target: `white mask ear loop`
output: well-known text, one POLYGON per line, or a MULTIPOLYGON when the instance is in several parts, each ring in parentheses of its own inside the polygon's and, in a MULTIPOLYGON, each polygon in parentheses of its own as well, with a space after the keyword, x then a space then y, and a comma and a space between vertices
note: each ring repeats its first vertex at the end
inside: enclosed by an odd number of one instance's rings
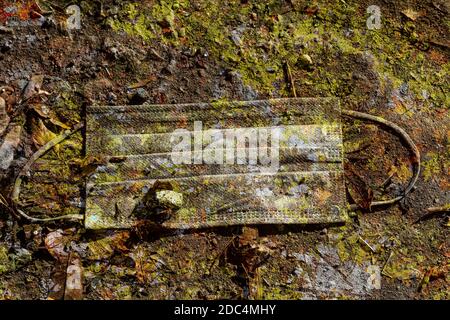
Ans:
MULTIPOLYGON (((376 123, 391 129, 400 136, 410 150, 413 156, 412 160, 413 162, 413 176, 410 181, 408 185, 404 191, 402 195, 392 199, 380 201, 373 201, 370 206, 370 208, 391 205, 403 199, 407 194, 411 192, 414 186, 418 179, 420 172, 420 153, 417 147, 413 141, 410 137, 404 130, 394 123, 377 116, 372 115, 360 112, 349 110, 341 110, 342 114, 348 117, 364 120, 376 123)), ((359 205, 353 204, 348 207, 352 211, 362 209, 359 205)))
POLYGON ((32 165, 38 159, 55 146, 69 137, 78 131, 84 126, 83 122, 80 122, 74 126, 72 130, 67 130, 62 134, 56 137, 48 142, 35 152, 18 174, 14 184, 14 188, 12 192, 11 199, 14 206, 14 212, 18 213, 21 216, 33 222, 47 222, 51 221, 68 219, 71 220, 83 220, 84 216, 81 214, 74 214, 64 215, 56 217, 50 218, 35 218, 28 215, 21 210, 16 207, 19 202, 20 188, 22 181, 22 177, 28 175, 32 165))

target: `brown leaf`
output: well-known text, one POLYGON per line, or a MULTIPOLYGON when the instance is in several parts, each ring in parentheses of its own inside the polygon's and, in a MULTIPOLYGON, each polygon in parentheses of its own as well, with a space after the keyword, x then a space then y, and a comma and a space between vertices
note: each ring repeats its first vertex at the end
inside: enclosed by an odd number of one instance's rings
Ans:
POLYGON ((7 127, 9 123, 10 119, 6 111, 6 105, 5 101, 1 96, 0 98, 0 136, 2 136, 7 127))
POLYGON ((83 291, 82 284, 82 265, 79 256, 75 253, 69 253, 69 248, 67 248, 71 241, 74 240, 74 229, 69 229, 65 231, 58 229, 48 234, 44 241, 46 247, 49 253, 57 260, 51 276, 50 292, 48 298, 50 300, 56 300, 67 299, 71 300, 76 299, 81 299, 83 291))
POLYGON ((419 292, 423 291, 428 285, 429 283, 438 279, 444 279, 445 281, 447 274, 448 276, 449 269, 448 265, 443 265, 445 266, 435 266, 431 267, 426 270, 418 288, 419 292))
POLYGON ((34 110, 43 118, 48 119, 51 123, 64 129, 70 129, 70 127, 60 121, 54 112, 47 106, 40 104, 35 104, 30 107, 34 110))
POLYGON ((417 12, 410 8, 403 10, 401 13, 411 20, 414 21, 418 18, 423 16, 426 15, 422 12, 417 12))
POLYGON ((332 195, 329 191, 318 188, 314 193, 316 199, 319 206, 325 204, 326 202, 332 195))
POLYGON ((78 179, 82 179, 90 175, 95 172, 98 167, 99 166, 107 164, 108 160, 105 158, 89 156, 84 157, 86 158, 76 159, 73 160, 73 164, 76 170, 76 178, 78 179))
POLYGON ((67 275, 67 259, 64 259, 64 261, 56 263, 51 275, 50 280, 51 280, 50 284, 48 300, 62 300, 64 297, 67 275))
POLYGON ((258 241, 258 228, 244 227, 241 235, 233 240, 233 245, 227 247, 226 252, 227 261, 237 266, 238 275, 247 282, 250 283, 256 274, 257 268, 267 261, 272 252, 269 248, 258 241))
POLYGON ((1 87, 0 88, 0 97, 1 97, 5 100, 6 106, 6 112, 11 113, 13 110, 14 105, 16 104, 16 100, 15 91, 13 87, 7 86, 3 86, 1 87))
POLYGON ((73 238, 65 235, 63 230, 59 229, 49 233, 46 237, 44 241, 46 247, 49 253, 57 260, 62 261, 68 257, 68 253, 66 250, 66 246, 73 238))
POLYGON ((313 5, 311 6, 307 6, 304 11, 305 11, 306 14, 310 16, 314 15, 319 11, 319 7, 317 5, 313 5))
POLYGON ((69 259, 68 265, 66 273, 67 274, 65 287, 64 298, 66 300, 81 300, 83 297, 83 268, 81 260, 77 253, 71 253, 69 259))
POLYGON ((347 186, 350 195, 357 205, 366 210, 370 210, 373 197, 373 191, 365 182, 356 172, 355 168, 349 163, 345 163, 345 175, 348 182, 347 186))
POLYGON ((239 245, 241 246, 245 246, 249 245, 255 241, 258 237, 258 228, 244 227, 243 226, 242 233, 239 237, 239 245))
POLYGON ((151 82, 156 80, 156 77, 153 75, 152 74, 149 78, 145 79, 142 80, 129 86, 128 89, 135 89, 140 88, 145 86, 151 82))
POLYGON ((132 258, 135 263, 136 277, 138 281, 142 283, 146 283, 150 282, 152 278, 151 274, 156 271, 157 268, 156 263, 157 261, 155 256, 152 257, 150 252, 147 252, 145 247, 141 246, 137 246, 137 248, 131 252, 129 256, 132 258))
MULTIPOLYGON (((32 135, 33 141, 35 144, 37 148, 38 148, 44 145, 48 142, 55 138, 57 135, 51 131, 46 127, 41 119, 38 119, 37 123, 33 121, 32 128, 32 135)), ((55 148, 55 150, 58 146, 58 144, 55 148)))
POLYGON ((99 260, 106 259, 112 256, 115 251, 125 252, 129 250, 126 246, 126 242, 130 235, 128 231, 122 231, 106 237, 102 239, 88 243, 88 258, 92 260, 99 260))
POLYGON ((3 142, 0 146, 0 169, 5 170, 9 168, 11 164, 14 159, 14 154, 20 142, 21 133, 22 131, 22 127, 18 125, 14 125, 9 131, 6 135, 3 142))
POLYGON ((33 75, 25 88, 23 92, 22 97, 23 100, 27 100, 31 98, 35 95, 39 94, 40 91, 43 83, 44 77, 43 75, 33 75))

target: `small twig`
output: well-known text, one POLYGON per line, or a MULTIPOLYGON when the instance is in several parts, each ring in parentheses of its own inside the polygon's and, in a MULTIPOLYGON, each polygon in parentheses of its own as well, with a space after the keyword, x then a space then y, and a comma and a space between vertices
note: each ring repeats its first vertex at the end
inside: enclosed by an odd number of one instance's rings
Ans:
POLYGON ((246 275, 247 279, 247 281, 250 281, 251 278, 248 272, 243 263, 240 264, 246 275))
POLYGON ((293 97, 297 97, 297 96, 294 83, 290 66, 288 62, 286 61, 284 65, 285 67, 286 76, 289 84, 290 90, 291 88, 291 92, 293 96, 293 97))
POLYGON ((433 44, 433 45, 449 49, 450 48, 450 44, 448 43, 438 41, 434 40, 430 40, 429 43, 433 44))
POLYGON ((448 214, 450 211, 450 204, 447 204, 447 205, 436 207, 430 207, 425 210, 428 212, 414 222, 414 224, 415 224, 424 220, 427 220, 432 218, 437 217, 443 214, 448 214))
POLYGON ((374 253, 376 253, 376 250, 365 240, 360 236, 359 235, 359 239, 374 253))
POLYGON ((391 250, 388 258, 384 264, 382 268, 381 273, 382 274, 390 278, 392 278, 392 276, 386 273, 385 274, 385 269, 388 264, 390 261, 393 255, 393 251, 391 250))
POLYGON ((112 79, 112 76, 108 68, 106 66, 104 67, 107 74, 110 79, 112 79))
POLYGON ((385 180, 379 187, 379 188, 384 189, 388 186, 388 183, 389 185, 391 181, 394 176, 395 172, 392 172, 389 176, 389 177, 385 179, 385 180))
POLYGON ((448 204, 443 206, 437 207, 430 207, 426 209, 428 213, 446 213, 450 212, 450 204, 448 204))
POLYGON ((155 49, 151 48, 150 51, 154 56, 155 57, 159 60, 162 61, 164 61, 164 59, 155 49))
POLYGON ((8 204, 6 200, 3 196, 4 195, 0 194, 0 204, 5 205, 3 206, 8 207, 8 204))

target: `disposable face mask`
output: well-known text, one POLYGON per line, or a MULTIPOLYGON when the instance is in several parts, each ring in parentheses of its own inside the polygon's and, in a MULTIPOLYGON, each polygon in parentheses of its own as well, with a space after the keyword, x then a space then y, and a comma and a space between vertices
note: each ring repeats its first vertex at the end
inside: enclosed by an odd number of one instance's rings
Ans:
POLYGON ((131 227, 139 219, 154 220, 169 228, 194 228, 248 224, 309 224, 336 223, 345 221, 346 208, 343 168, 343 153, 341 113, 337 98, 320 99, 280 99, 246 102, 225 102, 206 104, 121 106, 92 106, 87 109, 86 136, 86 151, 88 156, 102 158, 104 162, 87 180, 85 224, 87 229, 121 228, 131 227))
POLYGON ((84 214, 72 214, 48 218, 31 217, 21 209, 19 197, 22 178, 28 175, 34 162, 53 147, 82 128, 84 124, 80 123, 42 146, 27 162, 17 177, 11 197, 16 213, 33 222, 45 222, 64 219, 83 220, 87 229, 108 229, 132 227, 141 221, 153 221, 163 227, 184 229, 252 224, 335 224, 347 221, 347 212, 362 209, 356 204, 349 205, 346 200, 343 164, 343 146, 341 116, 372 122, 385 127, 398 136, 411 152, 412 177, 402 194, 394 198, 370 203, 368 209, 391 205, 401 200, 412 191, 420 173, 420 153, 412 140, 404 130, 395 124, 379 117, 355 111, 341 109, 337 98, 295 98, 245 102, 224 102, 172 105, 110 106, 92 106, 87 109, 85 133, 86 155, 102 163, 86 180, 86 202, 84 214))

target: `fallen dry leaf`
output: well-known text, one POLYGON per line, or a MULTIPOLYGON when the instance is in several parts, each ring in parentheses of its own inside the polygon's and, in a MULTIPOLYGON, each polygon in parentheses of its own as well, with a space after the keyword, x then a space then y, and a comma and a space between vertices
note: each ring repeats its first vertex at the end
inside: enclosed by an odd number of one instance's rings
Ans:
POLYGON ((245 227, 242 230, 242 234, 238 237, 233 239, 233 243, 226 248, 226 255, 227 261, 237 266, 238 277, 250 287, 252 292, 254 287, 255 279, 257 279, 257 269, 266 262, 272 253, 272 250, 258 241, 259 233, 257 228, 245 227))
POLYGON ((350 195, 357 205, 363 209, 370 210, 373 197, 373 191, 361 177, 356 173, 356 169, 349 163, 345 163, 345 176, 347 181, 348 181, 347 185, 348 191, 350 195))
POLYGON ((68 265, 66 273, 66 280, 64 296, 64 300, 81 300, 83 296, 83 269, 81 260, 77 253, 71 253, 69 258, 68 265))
POLYGON ((256 228, 247 227, 243 227, 242 232, 242 233, 239 237, 239 245, 241 246, 245 246, 249 245, 258 239, 258 229, 256 228))
POLYGON ((46 237, 44 241, 46 247, 49 253, 57 260, 61 261, 68 257, 68 253, 66 250, 66 246, 71 240, 71 238, 64 234, 64 230, 59 229, 49 233, 46 237))
POLYGON ((431 267, 426 270, 422 279, 419 285, 419 292, 423 291, 428 285, 429 283, 438 279, 445 279, 448 275, 449 270, 449 266, 447 265, 443 265, 445 266, 437 266, 431 267))
POLYGON ((9 131, 6 135, 3 142, 0 147, 0 169, 5 170, 9 168, 11 164, 14 159, 14 153, 18 146, 20 142, 20 138, 22 130, 22 127, 18 125, 14 125, 9 131))
POLYGON ((128 231, 122 231, 106 237, 102 239, 88 243, 88 258, 92 260, 99 260, 106 259, 112 256, 115 251, 125 252, 129 250, 128 249, 125 244, 128 239, 130 235, 128 231))
POLYGON ((73 165, 76 171, 76 176, 73 177, 77 179, 82 179, 94 173, 99 166, 107 164, 107 159, 105 158, 89 156, 87 156, 84 158, 73 159, 73 165))
POLYGON ((318 205, 322 205, 333 195, 329 191, 321 189, 317 189, 314 193, 316 200, 317 198, 318 204, 318 205))
POLYGON ((47 119, 52 123, 64 129, 69 129, 71 128, 67 125, 61 122, 51 109, 47 106, 40 104, 35 104, 30 107, 34 110, 43 118, 47 119))
POLYGON ((7 127, 9 123, 10 119, 6 111, 6 105, 5 101, 1 96, 0 98, 0 136, 2 136, 7 127))
POLYGON ((307 15, 311 16, 316 14, 319 10, 319 7, 316 5, 310 5, 312 6, 307 6, 304 11, 307 15))
POLYGON ((153 75, 146 79, 144 79, 142 80, 129 86, 128 89, 137 89, 145 86, 151 82, 156 80, 156 77, 153 75))
MULTIPOLYGON (((32 135, 33 141, 35 144, 37 148, 38 148, 44 145, 48 142, 55 138, 57 135, 51 131, 46 127, 41 119, 38 119, 37 123, 33 121, 32 128, 32 135)), ((55 146, 55 150, 57 147, 59 146, 55 146)))
POLYGON ((7 86, 4 86, 0 87, 0 97, 2 97, 5 101, 6 107, 6 111, 10 114, 13 110, 14 105, 16 104, 16 100, 15 91, 13 87, 7 86))
POLYGON ((150 257, 152 253, 147 253, 145 248, 142 246, 137 246, 137 248, 131 252, 129 256, 132 258, 135 263, 136 276, 137 280, 141 283, 149 283, 152 279, 151 274, 156 271, 157 267, 156 265, 157 261, 150 257))
POLYGON ((22 96, 22 98, 24 101, 28 100, 33 97, 33 96, 42 93, 41 88, 43 83, 44 77, 43 75, 33 75, 27 85, 24 89, 22 96))
POLYGON ((50 278, 49 293, 48 300, 62 300, 64 297, 66 283, 67 277, 67 259, 65 259, 61 262, 58 262, 54 267, 50 278))
POLYGON ((412 9, 409 8, 402 11, 403 16, 404 15, 408 18, 414 21, 418 18, 424 15, 424 13, 415 11, 412 9))

